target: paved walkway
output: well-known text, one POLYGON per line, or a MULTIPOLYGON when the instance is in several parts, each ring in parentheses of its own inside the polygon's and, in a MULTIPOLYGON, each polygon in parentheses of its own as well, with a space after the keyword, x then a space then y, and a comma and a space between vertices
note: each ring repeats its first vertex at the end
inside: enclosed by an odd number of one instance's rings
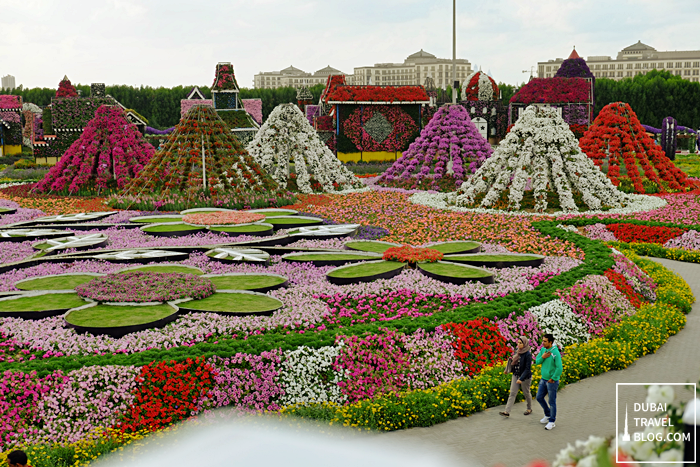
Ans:
MULTIPOLYGON (((508 420, 498 414, 505 406, 495 407, 468 417, 454 420, 430 428, 416 428, 385 434, 388 439, 407 441, 416 444, 422 443, 454 455, 466 465, 481 464, 486 467, 502 464, 508 467, 522 467, 534 459, 553 461, 557 453, 569 443, 595 435, 606 437, 615 434, 616 383, 676 383, 698 382, 700 374, 700 300, 688 315, 686 327, 678 334, 672 337, 655 353, 641 358, 625 370, 610 372, 571 384, 559 392, 557 402, 558 410, 556 428, 551 431, 545 431, 539 421, 544 412, 533 398, 533 415, 523 416, 526 407, 524 402, 516 403, 508 420)), ((695 296, 700 298, 700 265, 652 258, 682 276, 690 285, 695 296)), ((645 388, 623 388, 620 393, 627 392, 626 399, 631 410, 632 402, 644 402, 645 388)), ((692 392, 680 390, 676 399, 689 400, 692 392)), ((624 417, 624 406, 619 410, 624 417)))

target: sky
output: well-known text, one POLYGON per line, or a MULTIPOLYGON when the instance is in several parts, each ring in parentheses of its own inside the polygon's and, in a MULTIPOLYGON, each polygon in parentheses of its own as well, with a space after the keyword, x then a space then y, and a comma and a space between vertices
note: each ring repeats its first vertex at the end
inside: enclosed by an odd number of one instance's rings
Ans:
MULTIPOLYGON (((422 49, 442 58, 452 58, 452 3, 448 0, 201 0, 197 1, 163 0, 142 1, 134 0, 0 0, 0 76, 13 75, 25 87, 56 87, 65 74, 74 84, 98 82, 139 86, 212 85, 216 62, 232 62, 240 86, 252 88, 254 73, 279 70, 291 65, 311 73, 328 65, 352 75, 353 68, 388 62, 401 63, 409 55, 422 49)), ((574 46, 582 57, 597 55, 616 56, 619 50, 640 40, 658 50, 700 50, 700 0, 457 0, 457 56, 490 73, 497 82, 516 84, 526 81, 537 62, 568 56, 574 46)))

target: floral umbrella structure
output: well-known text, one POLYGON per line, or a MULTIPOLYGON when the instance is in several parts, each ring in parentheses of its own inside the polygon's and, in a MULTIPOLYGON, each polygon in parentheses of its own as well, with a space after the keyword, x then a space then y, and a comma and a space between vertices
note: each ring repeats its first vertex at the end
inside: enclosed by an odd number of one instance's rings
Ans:
POLYGON ((466 100, 493 101, 499 99, 499 94, 500 92, 495 80, 482 71, 476 71, 470 75, 463 81, 462 92, 466 100))
POLYGON ((289 164, 294 164, 298 191, 305 193, 313 192, 311 178, 319 183, 322 191, 331 192, 340 189, 349 189, 361 187, 363 183, 351 173, 320 140, 312 127, 297 106, 293 104, 281 104, 274 109, 253 140, 246 148, 260 166, 269 173, 275 181, 283 187, 287 186, 291 177, 289 164))
POLYGON ((602 167, 606 161, 609 168, 607 174, 611 181, 623 191, 640 193, 675 192, 693 188, 695 185, 684 172, 674 166, 665 156, 664 152, 646 133, 635 113, 627 103, 616 102, 607 105, 602 109, 589 129, 584 135, 580 142, 581 149, 591 158, 598 167, 602 167), (620 174, 623 169, 627 174, 620 174), (640 174, 639 166, 642 170, 640 174))
POLYGON ((474 173, 491 154, 492 150, 487 140, 483 138, 472 122, 464 106, 447 104, 441 107, 409 148, 379 179, 379 184, 393 186, 395 180, 404 181, 415 178, 418 183, 425 178, 432 178, 432 189, 438 189, 438 181, 444 177, 452 177, 459 187, 468 173, 474 173))
POLYGON ((33 191, 44 193, 53 191, 74 194, 86 189, 100 193, 108 190, 122 188, 137 175, 155 154, 155 149, 143 139, 136 126, 128 121, 124 112, 120 107, 103 105, 96 111, 95 116, 88 124, 80 136, 70 147, 58 162, 36 186, 33 191))
POLYGON ((534 210, 543 213, 548 207, 547 193, 554 191, 564 212, 577 212, 579 209, 574 199, 574 190, 578 192, 589 209, 598 210, 605 206, 620 207, 627 199, 579 148, 578 143, 568 126, 553 108, 529 106, 493 154, 469 180, 465 182, 457 192, 450 195, 449 199, 460 207, 491 208, 508 189, 507 210, 519 210, 527 185, 531 183, 535 202, 534 210), (481 194, 485 194, 481 200, 476 199, 481 194))
POLYGON ((221 204, 216 202, 227 196, 240 197, 251 195, 267 199, 284 195, 275 182, 246 151, 210 106, 196 105, 190 109, 170 135, 167 141, 135 179, 121 191, 119 202, 134 198, 142 199, 147 197, 153 198, 154 205, 160 199, 171 197, 182 197, 185 203, 195 204, 197 200, 208 199, 213 207, 221 204))

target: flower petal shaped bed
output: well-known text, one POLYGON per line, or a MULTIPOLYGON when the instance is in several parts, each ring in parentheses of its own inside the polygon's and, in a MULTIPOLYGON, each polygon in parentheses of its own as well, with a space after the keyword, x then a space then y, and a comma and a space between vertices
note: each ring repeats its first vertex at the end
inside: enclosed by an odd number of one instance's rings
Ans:
POLYGON ((283 307, 284 303, 277 299, 264 294, 250 291, 238 290, 225 290, 216 293, 208 298, 200 300, 193 300, 179 303, 178 306, 181 313, 205 312, 214 313, 230 316, 250 316, 257 315, 268 316, 272 314, 283 307))

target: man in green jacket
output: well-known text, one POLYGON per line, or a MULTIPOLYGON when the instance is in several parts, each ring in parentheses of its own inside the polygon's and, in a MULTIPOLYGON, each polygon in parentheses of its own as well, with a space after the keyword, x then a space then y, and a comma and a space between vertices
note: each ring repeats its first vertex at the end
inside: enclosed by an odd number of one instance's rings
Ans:
POLYGON ((553 346, 554 340, 554 336, 548 333, 544 335, 543 342, 543 346, 540 350, 536 358, 536 364, 541 365, 541 377, 536 398, 544 410, 545 417, 540 420, 541 423, 546 424, 545 429, 550 431, 555 427, 556 413, 556 396, 560 378, 563 368, 562 366, 561 355, 557 347, 553 346), (544 398, 548 393, 549 406, 544 398))

